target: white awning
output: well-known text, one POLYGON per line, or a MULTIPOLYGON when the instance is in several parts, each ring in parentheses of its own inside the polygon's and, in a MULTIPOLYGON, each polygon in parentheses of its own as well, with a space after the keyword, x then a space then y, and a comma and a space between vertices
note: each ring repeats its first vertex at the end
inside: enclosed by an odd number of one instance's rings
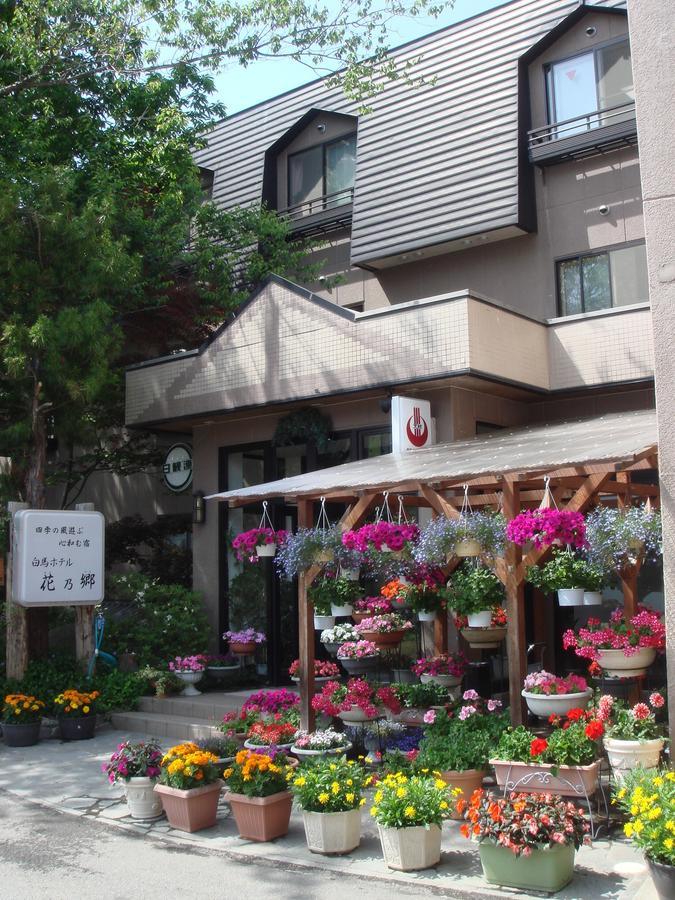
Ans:
POLYGON ((500 431, 466 440, 438 444, 430 448, 397 455, 391 454, 353 462, 288 478, 211 495, 207 498, 240 503, 246 500, 251 502, 277 497, 318 497, 323 495, 401 489, 415 483, 437 485, 459 483, 483 476, 495 476, 509 473, 550 472, 566 467, 629 462, 657 445, 656 413, 651 409, 607 415, 596 418, 511 430, 500 431))

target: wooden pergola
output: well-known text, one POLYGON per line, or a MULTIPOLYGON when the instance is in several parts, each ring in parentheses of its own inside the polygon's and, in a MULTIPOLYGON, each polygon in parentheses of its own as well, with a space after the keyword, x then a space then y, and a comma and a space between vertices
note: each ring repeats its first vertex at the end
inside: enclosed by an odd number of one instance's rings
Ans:
MULTIPOLYGON (((326 501, 348 505, 338 525, 344 531, 360 526, 383 500, 385 493, 400 496, 405 508, 429 508, 433 515, 458 519, 466 489, 473 509, 500 510, 508 522, 523 509, 538 506, 544 497, 547 482, 558 507, 582 512, 597 504, 629 506, 635 497, 658 504, 658 484, 636 479, 637 472, 658 469, 655 416, 652 411, 625 413, 592 420, 495 434, 467 441, 455 442, 405 454, 405 460, 383 457, 361 463, 350 463, 330 469, 212 496, 236 507, 276 496, 297 504, 299 527, 313 527, 315 502, 326 501), (521 463, 507 467, 504 456, 509 450, 521 463), (380 482, 365 484, 370 470, 383 478, 380 482), (466 468, 474 450, 476 464, 473 473, 466 468), (417 468, 419 477, 409 477, 417 468), (353 475, 354 485, 345 484, 353 475)), ((533 550, 523 556, 520 546, 507 542, 504 557, 492 561, 492 568, 504 586, 508 621, 506 638, 511 716, 514 724, 523 723, 524 709, 520 691, 527 672, 524 602, 526 568, 543 561, 549 549, 533 550)), ((304 729, 313 729, 314 659, 315 633, 307 589, 322 569, 315 565, 298 577, 301 720, 304 729)), ((625 611, 630 616, 636 612, 638 564, 621 574, 625 611)), ((448 616, 435 620, 434 647, 436 654, 448 651, 448 616)), ((455 558, 446 568, 449 574, 461 561, 455 558)))

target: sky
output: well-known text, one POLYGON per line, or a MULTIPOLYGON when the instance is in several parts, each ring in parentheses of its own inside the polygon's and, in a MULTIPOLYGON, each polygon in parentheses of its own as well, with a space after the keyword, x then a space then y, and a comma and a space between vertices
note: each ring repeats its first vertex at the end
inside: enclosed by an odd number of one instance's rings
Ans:
MULTIPOLYGON (((284 92, 312 80, 316 77, 305 65, 284 59, 259 61, 243 69, 235 63, 216 78, 217 96, 225 104, 228 115, 284 92)), ((431 17, 418 17, 400 21, 390 31, 390 46, 394 47, 408 41, 503 4, 509 0, 455 0, 453 7, 435 19, 431 17)))

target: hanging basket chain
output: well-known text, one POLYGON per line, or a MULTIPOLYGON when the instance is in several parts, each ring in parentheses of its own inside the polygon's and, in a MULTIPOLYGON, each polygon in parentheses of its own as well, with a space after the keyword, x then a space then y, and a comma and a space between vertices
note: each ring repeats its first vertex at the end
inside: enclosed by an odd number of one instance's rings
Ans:
POLYGON ((266 527, 269 527, 273 531, 275 530, 271 519, 268 512, 268 501, 264 500, 262 504, 263 509, 259 526, 261 530, 266 527), (265 523, 269 523, 266 525, 265 523))
POLYGON ((320 509, 317 521, 316 529, 327 531, 331 529, 332 527, 326 511, 326 504, 325 497, 320 497, 320 509))
POLYGON ((398 524, 409 524, 409 519, 408 519, 404 504, 402 495, 398 495, 398 524))

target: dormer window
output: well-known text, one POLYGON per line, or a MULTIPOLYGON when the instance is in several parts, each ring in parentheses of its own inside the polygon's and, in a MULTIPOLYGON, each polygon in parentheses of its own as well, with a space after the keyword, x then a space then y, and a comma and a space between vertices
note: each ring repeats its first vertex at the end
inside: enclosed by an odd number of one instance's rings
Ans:
POLYGON ((560 138, 567 137, 609 124, 625 120, 627 115, 634 116, 632 107, 634 97, 630 50, 628 40, 621 40, 549 65, 546 74, 550 124, 556 124, 555 136, 560 138), (630 114, 626 108, 626 104, 630 105, 630 114))
POLYGON ((351 203, 356 164, 356 135, 355 133, 299 151, 288 156, 288 206, 294 213, 294 217, 310 215, 323 210, 346 204, 351 203))

